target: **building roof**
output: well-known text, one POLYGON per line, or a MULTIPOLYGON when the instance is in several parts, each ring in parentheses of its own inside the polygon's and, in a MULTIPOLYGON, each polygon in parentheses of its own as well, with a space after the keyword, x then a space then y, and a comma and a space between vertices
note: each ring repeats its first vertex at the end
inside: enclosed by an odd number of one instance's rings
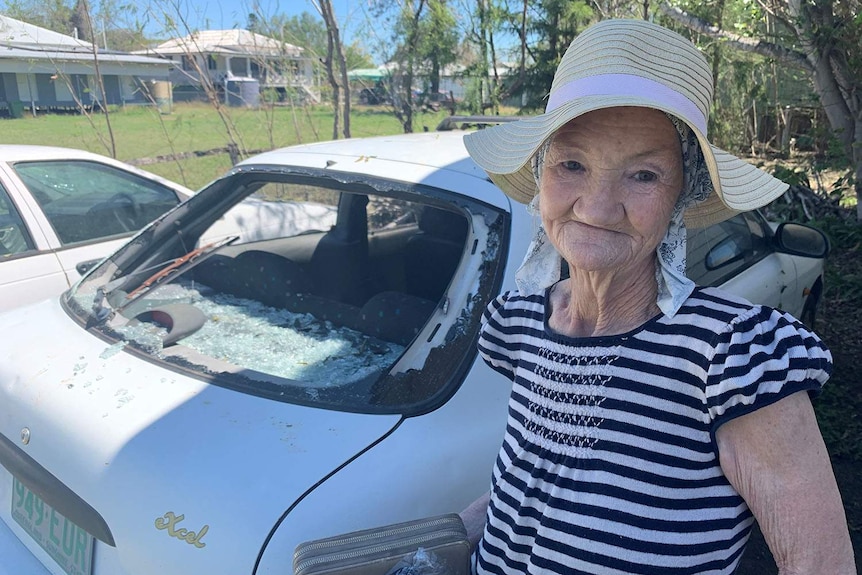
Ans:
POLYGON ((380 80, 388 77, 391 74, 383 68, 364 68, 360 69, 354 69, 347 72, 348 79, 375 80, 380 80))
POLYGON ((0 46, 7 46, 23 48, 31 47, 44 50, 51 49, 69 51, 85 51, 92 52, 93 46, 88 42, 5 16, 0 15, 0 46))
MULTIPOLYGON (((92 48, 88 51, 78 50, 74 51, 50 49, 49 50, 4 46, 0 43, 0 60, 24 60, 30 62, 42 61, 53 62, 77 62, 92 65, 94 58, 92 48)), ((103 63, 134 64, 141 64, 153 66, 160 68, 168 68, 172 66, 170 62, 157 58, 135 55, 98 51, 98 60, 103 63)))
MULTIPOLYGON (((29 62, 76 62, 92 65, 96 46, 88 42, 5 16, 0 15, 0 60, 21 60, 29 62)), ((139 64, 165 68, 171 65, 160 59, 125 53, 98 50, 99 62, 123 64, 139 64)))
POLYGON ((243 29, 232 29, 230 30, 214 30, 198 31, 184 37, 169 40, 151 49, 135 52, 165 55, 196 53, 202 53, 233 55, 248 55, 288 56, 297 57, 301 56, 302 48, 259 34, 243 29))

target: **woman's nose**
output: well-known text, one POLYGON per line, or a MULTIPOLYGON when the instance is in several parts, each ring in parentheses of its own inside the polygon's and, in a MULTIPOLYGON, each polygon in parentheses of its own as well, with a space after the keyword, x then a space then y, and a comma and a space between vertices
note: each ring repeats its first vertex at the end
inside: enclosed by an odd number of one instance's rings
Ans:
POLYGON ((587 178, 584 186, 573 205, 573 212, 576 217, 585 223, 597 225, 607 225, 619 222, 624 213, 624 207, 621 201, 618 178, 612 173, 596 173, 587 178))

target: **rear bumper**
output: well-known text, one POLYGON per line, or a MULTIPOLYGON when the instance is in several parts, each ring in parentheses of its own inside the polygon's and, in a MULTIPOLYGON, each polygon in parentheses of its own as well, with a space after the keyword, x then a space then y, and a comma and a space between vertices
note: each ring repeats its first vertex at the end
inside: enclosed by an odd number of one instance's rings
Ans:
POLYGON ((2 520, 0 520, 0 559, 0 575, 51 575, 51 572, 44 567, 31 553, 2 520))

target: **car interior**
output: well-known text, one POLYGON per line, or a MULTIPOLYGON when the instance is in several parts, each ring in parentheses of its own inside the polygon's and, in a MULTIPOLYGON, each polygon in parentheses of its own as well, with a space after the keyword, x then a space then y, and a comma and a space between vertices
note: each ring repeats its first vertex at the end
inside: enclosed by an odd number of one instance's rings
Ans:
POLYGON ((0 185, 0 258, 9 257, 26 252, 33 249, 33 245, 27 233, 23 222, 21 218, 4 188, 0 185))
POLYGON ((399 201, 398 222, 375 223, 369 216, 369 197, 362 194, 343 194, 336 224, 327 231, 310 230, 297 236, 228 245, 193 269, 195 280, 215 290, 297 313, 311 314, 319 319, 401 345, 409 344, 425 323, 442 297, 463 254, 467 232, 467 222, 464 215, 440 208, 399 201))

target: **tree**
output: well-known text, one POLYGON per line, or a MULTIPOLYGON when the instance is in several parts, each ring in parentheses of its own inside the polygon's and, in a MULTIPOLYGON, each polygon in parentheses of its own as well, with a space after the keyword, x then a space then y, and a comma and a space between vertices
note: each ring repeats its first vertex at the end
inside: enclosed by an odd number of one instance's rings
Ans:
POLYGON ((343 120, 344 125, 343 132, 345 138, 350 138, 350 87, 347 75, 348 70, 341 41, 341 37, 331 0, 312 0, 323 19, 326 26, 327 36, 327 47, 325 63, 328 78, 333 89, 333 101, 334 113, 333 138, 337 140, 339 129, 339 117, 343 120))
POLYGON ((256 13, 253 12, 248 14, 247 18, 247 22, 246 29, 251 32, 257 33, 261 33, 261 27, 260 20, 256 13))
POLYGON ((754 36, 736 34, 666 3, 661 4, 661 12, 695 32, 723 42, 735 49, 756 53, 788 65, 802 69, 812 78, 814 87, 831 128, 831 132, 838 142, 854 174, 857 203, 857 218, 862 222, 862 17, 859 0, 818 0, 814 2, 803 2, 799 0, 763 0, 762 9, 781 24, 782 34, 776 35, 773 41, 754 36))
POLYGON ((405 134, 413 131, 413 120, 418 102, 415 92, 418 84, 432 90, 432 99, 436 93, 442 68, 455 60, 459 38, 455 16, 447 0, 400 0, 396 3, 386 0, 374 0, 370 5, 370 13, 378 29, 388 28, 393 32, 389 38, 378 38, 379 48, 389 68, 388 89, 392 102, 392 111, 402 125, 405 134))
MULTIPOLYGON (((317 59, 321 65, 326 53, 327 41, 327 32, 325 24, 322 20, 307 12, 287 17, 283 15, 276 15, 272 17, 271 24, 266 28, 272 31, 280 31, 275 37, 282 36, 286 42, 302 47, 310 55, 317 59)), ((373 67, 373 61, 366 51, 358 42, 355 41, 347 45, 343 45, 345 59, 347 63, 348 70, 373 67)))
POLYGON ((344 124, 343 134, 345 138, 350 138, 350 83, 347 79, 347 62, 344 56, 344 49, 341 44, 341 35, 331 0, 311 0, 314 6, 320 14, 326 27, 326 57, 323 62, 326 69, 326 75, 332 88, 332 106, 333 110, 332 139, 338 139, 338 130, 339 120, 343 120, 344 124))
POLYGON ((543 108, 555 71, 563 55, 579 32, 597 19, 596 15, 590 5, 582 0, 538 0, 533 8, 539 15, 528 21, 525 26, 526 32, 534 38, 526 48, 527 53, 533 65, 527 68, 521 92, 527 96, 528 107, 543 108))
POLYGON ((73 31, 70 24, 73 8, 66 4, 65 0, 6 0, 3 15, 64 34, 71 35, 73 31))
POLYGON ((7 16, 41 27, 97 44, 106 49, 129 51, 140 49, 146 46, 146 42, 141 25, 135 23, 136 8, 135 4, 120 4, 115 0, 102 0, 94 5, 84 0, 77 0, 71 5, 68 0, 5 0, 5 7, 0 0, 0 12, 7 16))
POLYGON ((444 67, 455 62, 457 50, 458 36, 455 17, 446 0, 429 1, 427 17, 420 24, 419 57, 427 61, 428 65, 428 84, 432 100, 436 100, 439 91, 441 71, 444 67))
POLYGON ((479 47, 479 58, 470 69, 470 73, 478 79, 475 96, 476 101, 471 104, 471 108, 478 113, 484 112, 485 106, 489 105, 494 113, 498 112, 500 84, 494 35, 500 24, 494 17, 495 12, 492 0, 476 0, 474 23, 471 30, 470 39, 479 47), (488 80, 493 70, 493 83, 488 80))
POLYGON ((89 3, 85 0, 77 0, 70 19, 70 25, 72 29, 73 36, 88 42, 96 43, 93 32, 92 24, 91 20, 89 3))

